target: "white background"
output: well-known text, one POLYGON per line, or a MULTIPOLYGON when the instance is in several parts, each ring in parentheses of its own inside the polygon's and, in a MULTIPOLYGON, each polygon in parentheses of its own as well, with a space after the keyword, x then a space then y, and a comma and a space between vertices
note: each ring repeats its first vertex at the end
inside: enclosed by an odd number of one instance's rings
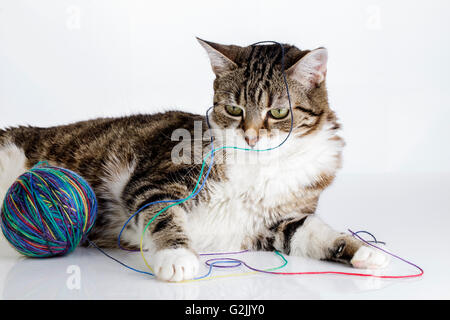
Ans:
MULTIPOLYGON (((351 226, 366 228, 397 244, 403 254, 417 259, 429 269, 428 277, 418 282, 360 296, 357 289, 350 292, 360 298, 449 297, 449 276, 448 231, 450 207, 448 198, 450 170, 449 126, 450 112, 449 74, 450 68, 450 2, 445 0, 413 1, 332 1, 233 0, 221 1, 133 1, 0 0, 0 128, 22 124, 50 126, 101 116, 113 116, 165 110, 174 108, 201 113, 211 104, 213 74, 206 54, 194 37, 226 44, 248 45, 257 41, 272 40, 294 44, 303 49, 325 46, 329 51, 328 86, 331 105, 341 119, 345 141, 344 167, 337 181, 321 200, 319 211, 332 224, 342 229, 351 226)), ((10 251, 0 268, 2 274, 9 273, 3 296, 7 298, 22 297, 28 290, 21 291, 11 284, 24 276, 31 276, 27 263, 17 264, 14 252, 10 251)), ((340 297, 338 287, 353 288, 350 282, 333 283, 330 279, 311 285, 318 290, 312 297, 340 297)), ((135 297, 130 289, 130 295, 108 295, 109 287, 100 293, 81 297, 135 297)), ((216 297, 207 293, 218 292, 213 288, 187 298, 216 297)), ((253 298, 255 294, 239 296, 231 284, 229 297, 253 298)), ((169 288, 165 297, 180 297, 169 288)), ((274 290, 274 295, 263 296, 289 298, 274 290)), ((33 296, 48 299, 53 294, 33 296)), ((136 297, 155 297, 144 294, 136 297)))
POLYGON ((110 1, 62 1, 10 1, 0 0, 0 127, 22 124, 49 126, 101 116, 110 116, 175 108, 201 113, 211 104, 213 75, 205 52, 194 36, 221 43, 247 45, 264 39, 292 43, 305 50, 325 45, 329 50, 328 85, 331 105, 337 112, 342 122, 347 143, 344 172, 450 172, 450 151, 446 143, 450 135, 449 80, 450 62, 450 2, 445 0, 415 1, 263 1, 110 1))

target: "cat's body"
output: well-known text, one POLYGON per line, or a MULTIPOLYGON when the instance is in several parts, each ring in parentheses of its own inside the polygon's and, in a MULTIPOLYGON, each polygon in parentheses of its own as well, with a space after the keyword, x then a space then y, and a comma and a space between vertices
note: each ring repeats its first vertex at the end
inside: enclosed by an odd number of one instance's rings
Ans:
MULTIPOLYGON (((328 106, 325 87, 321 84, 325 75, 319 68, 308 69, 308 74, 317 69, 321 74, 305 82, 305 75, 291 70, 310 53, 286 45, 286 67, 295 115, 291 135, 282 146, 272 151, 260 152, 226 149, 223 158, 218 154, 204 189, 194 198, 161 214, 150 226, 143 245, 149 251, 149 259, 159 278, 174 281, 192 278, 197 271, 198 261, 195 252, 238 250, 279 250, 291 254, 350 263, 357 267, 384 266, 387 258, 350 237, 333 230, 314 215, 320 193, 332 182, 341 163, 342 139, 336 134, 339 129, 334 113, 328 106), (315 86, 308 88, 310 81, 315 86)), ((205 117, 182 112, 173 111, 160 114, 94 120, 50 128, 19 127, 0 132, 0 199, 16 177, 39 161, 47 161, 51 164, 68 168, 81 174, 93 188, 99 201, 99 216, 89 238, 99 246, 117 248, 117 238, 121 228, 132 213, 148 202, 186 198, 194 188, 201 169, 201 159, 207 154, 210 141, 205 132, 207 128, 205 117), (181 129, 192 137, 193 141, 176 141, 175 131, 181 129), (181 145, 193 147, 183 152, 181 159, 173 159, 179 154, 172 151, 181 145)), ((280 49, 276 46, 265 46, 260 50, 249 47, 222 46, 200 41, 209 53, 213 69, 217 76, 215 83, 215 109, 210 118, 216 148, 227 145, 259 149, 277 146, 288 134, 291 123, 279 116, 282 112, 280 105, 286 105, 285 88, 280 80, 280 49), (266 106, 277 105, 276 117, 268 119, 266 106), (266 133, 253 135, 249 129, 266 129, 266 133)), ((121 243, 123 247, 137 248, 144 227, 150 219, 167 204, 157 204, 144 209, 124 230, 121 243)))

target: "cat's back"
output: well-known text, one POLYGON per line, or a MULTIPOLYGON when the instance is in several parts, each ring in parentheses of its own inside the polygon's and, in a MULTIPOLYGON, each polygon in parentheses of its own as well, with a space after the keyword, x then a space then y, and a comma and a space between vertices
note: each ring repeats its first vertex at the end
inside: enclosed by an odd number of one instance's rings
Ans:
POLYGON ((0 130, 0 142, 6 143, 6 141, 17 144, 21 144, 31 141, 38 144, 38 138, 71 138, 85 143, 91 140, 104 136, 121 134, 126 135, 135 136, 140 133, 153 133, 157 134, 157 130, 174 130, 177 128, 188 128, 193 127, 194 121, 204 121, 204 117, 190 113, 178 111, 167 111, 167 112, 151 114, 137 114, 128 116, 99 118, 81 121, 68 124, 49 127, 24 126, 12 127, 0 130))
POLYGON ((195 122, 204 123, 204 117, 190 113, 178 111, 168 111, 163 113, 147 114, 138 114, 120 117, 100 118, 45 128, 40 127, 26 126, 13 127, 0 130, 0 145, 15 145, 25 153, 28 167, 40 161, 45 160, 84 173, 86 168, 98 167, 113 155, 120 155, 124 160, 158 153, 170 154, 169 150, 176 142, 171 139, 173 132, 178 129, 185 129, 190 133, 194 130, 195 122))

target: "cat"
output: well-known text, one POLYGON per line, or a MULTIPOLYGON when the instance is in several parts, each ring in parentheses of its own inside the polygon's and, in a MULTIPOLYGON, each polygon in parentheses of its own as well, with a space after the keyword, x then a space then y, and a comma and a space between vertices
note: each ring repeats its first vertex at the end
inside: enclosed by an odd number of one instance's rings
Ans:
MULTIPOLYGON (((225 149, 217 156, 203 190, 195 197, 162 213, 150 225, 144 240, 145 253, 158 279, 168 281, 192 280, 199 270, 198 252, 240 250, 278 250, 286 254, 345 263, 357 268, 384 268, 390 260, 387 256, 349 235, 333 229, 314 214, 321 192, 332 183, 339 168, 344 141, 338 134, 340 127, 335 112, 330 109, 327 95, 326 78, 328 54, 326 49, 301 50, 292 45, 283 44, 284 54, 278 44, 262 44, 243 47, 235 45, 223 45, 196 38, 207 52, 214 75, 214 106, 208 117, 212 131, 208 129, 205 116, 177 111, 112 118, 102 118, 47 128, 21 126, 0 130, 0 201, 16 178, 41 160, 75 171, 85 178, 95 191, 99 206, 98 217, 88 238, 100 247, 117 249, 119 232, 130 215, 149 202, 185 198, 194 188, 200 173, 202 159, 208 151, 212 135, 215 149, 227 145, 256 150, 279 145, 291 133, 287 140, 280 147, 268 152, 256 152, 225 149), (291 114, 282 67, 282 58, 292 106, 291 114), (198 137, 181 141, 176 132, 198 137)), ((168 204, 157 204, 146 208, 127 225, 121 237, 121 246, 130 249, 138 249, 143 228, 155 214, 168 204)))

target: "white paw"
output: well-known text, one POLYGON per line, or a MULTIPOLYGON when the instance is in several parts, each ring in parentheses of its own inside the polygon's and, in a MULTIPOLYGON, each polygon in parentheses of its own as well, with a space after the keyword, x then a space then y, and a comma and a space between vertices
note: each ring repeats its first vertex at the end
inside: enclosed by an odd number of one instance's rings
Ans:
POLYGON ((350 262, 355 268, 366 269, 377 269, 384 268, 388 265, 390 260, 389 256, 376 249, 369 247, 365 246, 361 246, 356 252, 350 262))
POLYGON ((157 252, 153 257, 153 269, 158 279, 166 281, 171 281, 175 282, 192 279, 197 273, 199 269, 199 258, 191 251, 184 248, 178 248, 176 249, 164 249, 157 252))

